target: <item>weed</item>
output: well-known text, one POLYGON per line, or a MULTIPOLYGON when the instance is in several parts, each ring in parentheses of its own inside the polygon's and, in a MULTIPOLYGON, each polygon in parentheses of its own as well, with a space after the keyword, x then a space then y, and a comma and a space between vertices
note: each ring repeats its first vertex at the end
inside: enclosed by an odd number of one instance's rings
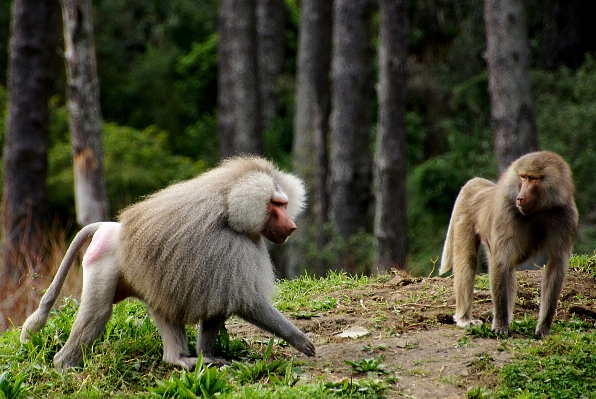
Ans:
POLYGON ((384 357, 380 356, 376 359, 362 359, 357 362, 350 361, 348 360, 344 360, 345 363, 350 366, 353 372, 365 373, 374 374, 387 374, 386 365, 382 362, 384 357))
POLYGON ((330 391, 341 397, 345 396, 353 398, 380 399, 385 397, 384 393, 387 388, 386 384, 382 380, 378 379, 350 380, 347 379, 340 382, 334 382, 326 383, 325 387, 330 391))
POLYGON ((465 347, 469 347, 473 346, 473 345, 470 340, 469 337, 464 335, 460 338, 459 338, 454 346, 456 348, 465 347))
POLYGON ((472 388, 471 388, 467 391, 466 398, 471 399, 487 399, 491 397, 491 391, 483 387, 474 387, 472 388))
POLYGON ((500 336, 498 335, 491 330, 491 327, 489 323, 483 323, 483 324, 476 326, 468 327, 467 330, 467 334, 471 335, 472 336, 483 338, 496 338, 500 336))
POLYGON ((168 381, 157 381, 157 387, 149 390, 153 395, 164 398, 188 398, 209 397, 230 391, 233 387, 228 381, 226 370, 218 370, 217 367, 202 365, 202 355, 200 355, 194 372, 181 371, 180 377, 173 375, 168 381))
POLYGON ((480 373, 478 372, 492 371, 494 368, 493 364, 495 359, 487 353, 476 354, 477 358, 471 362, 466 365, 471 367, 473 372, 480 373))
POLYGON ((230 339, 229 333, 225 327, 220 330, 213 349, 215 355, 227 358, 233 358, 237 359, 249 356, 251 352, 249 345, 244 340, 234 339, 230 339))
POLYGON ((368 344, 364 345, 361 349, 366 352, 370 354, 371 354, 377 351, 383 351, 387 349, 387 345, 383 343, 376 345, 368 344))
POLYGON ((22 384, 26 377, 26 373, 20 373, 15 376, 11 376, 8 369, 0 375, 0 398, 5 399, 3 398, 10 399, 16 398, 25 394, 25 390, 22 384))
POLYGON ((334 298, 327 295, 324 299, 320 300, 314 300, 312 304, 311 309, 313 312, 318 312, 325 311, 333 309, 337 307, 338 303, 337 299, 334 298))
POLYGON ((282 359, 268 361, 271 356, 274 342, 274 338, 271 338, 262 359, 257 360, 254 365, 237 362, 233 362, 230 371, 235 380, 241 383, 251 383, 271 381, 275 384, 282 385, 293 386, 299 379, 295 377, 292 363, 282 359))

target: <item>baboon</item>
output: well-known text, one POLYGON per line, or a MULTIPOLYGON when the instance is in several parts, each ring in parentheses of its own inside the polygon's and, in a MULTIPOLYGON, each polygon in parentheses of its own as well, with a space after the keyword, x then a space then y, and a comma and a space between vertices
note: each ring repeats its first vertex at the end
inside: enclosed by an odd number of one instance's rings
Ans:
POLYGON ((538 339, 549 334, 557 303, 566 274, 578 223, 578 215, 574 200, 574 184, 570 167, 560 156, 552 152, 541 151, 527 154, 514 161, 503 174, 496 184, 481 178, 474 178, 464 185, 455 202, 444 246, 439 274, 443 274, 453 267, 456 308, 454 320, 458 326, 463 327, 482 324, 481 320, 472 318, 473 289, 480 243, 484 244, 488 260, 489 278, 493 304, 493 315, 492 330, 498 334, 509 334, 517 290, 516 267, 539 252, 548 255, 548 260, 543 270, 539 316, 535 334, 538 339))
POLYGON ((271 305, 271 297, 275 287, 273 268, 262 235, 276 244, 284 243, 296 228, 293 220, 302 210, 305 200, 305 191, 302 181, 290 174, 282 172, 266 159, 255 157, 237 157, 225 161, 218 167, 193 179, 170 186, 127 208, 120 213, 118 222, 97 223, 84 227, 72 242, 51 285, 43 297, 38 309, 24 322, 20 341, 27 342, 30 334, 39 331, 44 325, 60 291, 71 264, 82 246, 92 237, 91 243, 83 259, 83 287, 80 308, 66 344, 53 358, 57 369, 75 367, 81 363, 84 352, 102 332, 112 312, 112 304, 130 296, 138 298, 144 302, 154 319, 163 341, 163 361, 189 369, 195 368, 197 357, 189 355, 185 325, 201 322, 196 354, 202 352, 204 362, 219 365, 228 363, 212 356, 212 347, 227 318, 236 315, 282 338, 307 356, 315 356, 315 348, 310 339, 271 305))

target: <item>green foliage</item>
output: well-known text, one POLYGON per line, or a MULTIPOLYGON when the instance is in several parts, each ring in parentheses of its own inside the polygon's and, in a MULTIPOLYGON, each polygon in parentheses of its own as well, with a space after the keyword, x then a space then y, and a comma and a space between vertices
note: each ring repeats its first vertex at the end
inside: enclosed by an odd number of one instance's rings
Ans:
POLYGON ((596 277, 596 253, 592 255, 583 254, 579 255, 573 255, 570 259, 569 264, 569 268, 572 269, 580 270, 595 277, 596 277))
POLYGON ((14 376, 10 375, 9 370, 7 370, 0 374, 0 399, 14 399, 22 396, 26 393, 26 389, 22 385, 26 377, 26 373, 20 373, 14 376))
MULTIPOLYGON (((174 155, 168 144, 168 133, 152 125, 140 131, 129 127, 124 127, 105 122, 103 127, 104 165, 108 199, 114 213, 132 202, 173 182, 193 177, 206 168, 206 161, 193 161, 185 156, 174 155)), ((67 113, 64 107, 54 106, 51 119, 51 147, 49 151, 49 173, 48 182, 50 206, 69 215, 74 213, 74 179, 72 167, 72 147, 68 136, 67 113)))
POLYGON ((547 398, 551 397, 562 398, 568 398, 591 397, 596 387, 596 334, 592 332, 563 331, 560 335, 554 335, 542 341, 523 348, 514 362, 503 367, 499 374, 500 380, 499 387, 491 397, 496 398, 547 398))
POLYGON ((99 78, 101 82, 102 110, 106 120, 140 129, 153 125, 181 136, 187 126, 197 121, 206 110, 211 113, 215 102, 215 80, 213 76, 201 75, 205 80, 201 91, 191 91, 184 81, 192 77, 195 70, 178 66, 183 59, 194 52, 193 43, 208 43, 216 30, 217 12, 217 1, 211 0, 198 2, 190 0, 177 0, 168 2, 152 1, 101 0, 94 3, 95 19, 95 32, 99 78))
POLYGON ((150 389, 151 393, 158 397, 167 398, 208 398, 230 391, 232 388, 228 380, 226 370, 218 370, 218 368, 213 366, 206 366, 202 364, 202 355, 199 355, 197 366, 193 372, 182 371, 179 377, 174 375, 167 381, 158 381, 156 388, 150 389))
POLYGON ((271 338, 263 355, 262 359, 258 359, 255 364, 250 364, 238 362, 234 362, 230 369, 231 374, 235 380, 242 384, 248 383, 253 384, 259 382, 265 382, 270 381, 277 385, 294 386, 299 379, 295 377, 295 374, 292 363, 287 361, 282 358, 269 361, 272 354, 274 339, 271 338))
POLYGON ((304 308, 312 309, 314 295, 326 295, 324 300, 329 304, 333 304, 332 295, 336 290, 362 288, 370 281, 369 277, 363 275, 351 276, 343 272, 330 271, 325 278, 319 278, 306 274, 302 275, 295 279, 291 280, 281 280, 278 284, 278 294, 276 300, 276 307, 282 311, 297 311, 304 308))
POLYGON ((534 72, 532 82, 535 89, 535 102, 541 147, 561 154, 570 165, 573 171, 577 189, 575 198, 581 220, 578 236, 575 242, 574 250, 579 253, 593 253, 593 244, 596 239, 596 217, 593 213, 593 199, 596 195, 596 186, 591 184, 596 166, 596 142, 591 139, 596 128, 596 58, 590 56, 576 73, 563 69, 557 73, 534 72))
POLYGON ((385 397, 385 392, 387 388, 386 384, 381 379, 366 379, 364 380, 346 380, 339 382, 334 382, 326 383, 325 387, 339 397, 347 397, 367 399, 380 399, 385 397))
POLYGON ((383 356, 379 356, 378 358, 374 359, 368 358, 360 360, 356 362, 347 360, 344 360, 345 363, 350 366, 353 372, 364 373, 374 376, 380 374, 384 374, 388 373, 386 366, 383 362, 383 356))
POLYGON ((233 358, 239 359, 248 357, 251 353, 248 343, 242 340, 238 339, 231 339, 225 327, 220 330, 217 338, 213 348, 213 354, 216 356, 224 357, 228 359, 233 358))
POLYGON ((331 222, 324 225, 324 232, 328 238, 328 241, 323 248, 318 248, 314 240, 316 225, 306 226, 308 230, 306 234, 308 238, 301 243, 301 248, 303 252, 301 263, 302 270, 311 271, 310 266, 316 263, 321 263, 326 270, 334 270, 340 262, 349 265, 350 270, 354 270, 359 274, 369 274, 374 260, 374 236, 369 232, 362 230, 349 237, 345 238, 333 228, 331 222))

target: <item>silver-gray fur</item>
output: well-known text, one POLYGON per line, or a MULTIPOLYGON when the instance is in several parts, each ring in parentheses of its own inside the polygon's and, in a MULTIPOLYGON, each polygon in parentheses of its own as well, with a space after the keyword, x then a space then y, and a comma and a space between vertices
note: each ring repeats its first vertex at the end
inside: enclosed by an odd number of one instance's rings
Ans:
POLYGON ((29 340, 29 334, 37 332, 45 325, 50 312, 56 301, 67 276, 68 272, 78 253, 88 240, 91 239, 102 223, 94 223, 84 227, 76 236, 69 247, 50 286, 46 291, 40 302, 37 310, 28 317, 23 325, 20 341, 24 343, 29 340))
MULTIPOLYGON (((152 314, 163 340, 165 361, 190 369, 195 366, 197 358, 189 356, 185 325, 202 321, 197 345, 197 352, 202 352, 205 363, 225 364, 225 360, 213 358, 211 350, 219 331, 228 317, 235 314, 264 329, 281 337, 304 354, 314 357, 315 347, 311 340, 270 304, 275 287, 273 267, 261 233, 268 218, 268 207, 274 197, 287 200, 287 212, 293 220, 304 207, 305 193, 303 183, 295 176, 282 172, 266 159, 255 157, 238 157, 225 161, 218 167, 193 179, 170 186, 127 208, 119 215, 120 223, 105 223, 96 234, 83 262, 84 278, 81 307, 67 343, 53 360, 58 369, 80 365, 84 351, 101 334, 111 314, 112 303, 126 296, 135 296, 144 301, 152 314)), ((61 285, 60 281, 52 291, 51 300, 42 299, 42 303, 51 305, 38 310, 34 322, 25 322, 22 339, 42 328, 61 285)), ((85 242, 92 234, 90 228, 75 238, 75 242, 85 242)), ((72 261, 71 252, 78 252, 81 246, 72 244, 63 263, 72 261)))

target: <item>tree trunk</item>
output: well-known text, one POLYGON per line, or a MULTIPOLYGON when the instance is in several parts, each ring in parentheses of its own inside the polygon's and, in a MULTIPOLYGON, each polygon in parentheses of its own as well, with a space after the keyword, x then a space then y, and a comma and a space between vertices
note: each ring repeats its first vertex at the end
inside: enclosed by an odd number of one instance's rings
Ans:
POLYGON ((258 67, 260 88, 261 108, 261 125, 264 130, 268 129, 277 112, 278 105, 277 92, 277 81, 283 69, 284 63, 286 10, 284 0, 257 0, 257 13, 258 67))
POLYGON ((68 99, 69 123, 72 137, 75 189, 75 198, 77 221, 80 226, 95 222, 108 220, 108 206, 103 169, 103 151, 101 139, 101 117, 95 51, 93 36, 93 26, 91 0, 62 0, 65 47, 65 56, 68 84, 68 99))
POLYGON ((380 0, 380 31, 378 56, 379 66, 379 81, 378 88, 379 110, 376 153, 375 178, 376 202, 374 227, 376 246, 374 272, 382 273, 393 268, 406 270, 406 227, 407 223, 406 212, 406 131, 405 112, 406 88, 408 68, 407 62, 409 34, 408 0, 380 0))
MULTIPOLYGON (((329 74, 331 59, 332 14, 333 4, 332 0, 302 0, 298 47, 297 66, 296 110, 294 121, 294 130, 292 154, 293 171, 305 181, 309 195, 307 208, 302 218, 303 226, 314 226, 314 242, 318 251, 322 250, 327 242, 324 232, 324 226, 327 221, 328 200, 326 186, 328 162, 327 143, 328 139, 330 102, 329 96, 330 86, 329 74)), ((287 271, 290 277, 300 274, 304 257, 303 245, 312 238, 307 237, 307 228, 297 230, 292 240, 288 242, 288 250, 287 271)), ((322 261, 315 260, 311 271, 321 276, 327 271, 322 261)))
POLYGON ((531 86, 529 70, 529 51, 527 42, 526 19, 522 0, 485 0, 485 18, 487 45, 487 60, 489 75, 489 91, 491 103, 491 123, 493 130, 499 175, 516 159, 524 154, 538 149, 537 126, 531 98, 531 86))
MULTIPOLYGON (((329 213, 334 229, 345 239, 370 227, 369 206, 371 199, 372 166, 370 145, 371 127, 371 46, 371 22, 372 0, 337 0, 334 5, 333 48, 331 91, 331 100, 332 108, 330 120, 331 141, 330 146, 330 164, 328 185, 331 193, 329 213)), ((355 264, 348 258, 342 258, 338 266, 340 269, 357 272, 355 264)))
POLYGON ((260 98, 258 70, 256 22, 256 0, 221 0, 219 14, 220 32, 218 58, 219 85, 218 90, 218 104, 222 107, 217 110, 220 136, 220 157, 226 157, 238 154, 264 154, 264 144, 261 126, 260 98))
POLYGON ((19 283, 21 277, 30 271, 43 271, 43 228, 47 205, 47 190, 46 186, 49 114, 48 101, 54 90, 54 82, 56 42, 59 24, 59 3, 54 0, 14 0, 12 8, 8 82, 8 107, 6 133, 4 144, 4 169, 2 203, 2 249, 0 262, 2 287, 0 295, 0 301, 10 293, 9 288, 19 283))
POLYGON ((564 66, 575 70, 583 63, 585 53, 596 51, 596 44, 593 39, 596 32, 596 27, 593 21, 596 5, 593 0, 546 0, 543 5, 543 25, 541 33, 541 65, 543 69, 554 71, 564 66))

